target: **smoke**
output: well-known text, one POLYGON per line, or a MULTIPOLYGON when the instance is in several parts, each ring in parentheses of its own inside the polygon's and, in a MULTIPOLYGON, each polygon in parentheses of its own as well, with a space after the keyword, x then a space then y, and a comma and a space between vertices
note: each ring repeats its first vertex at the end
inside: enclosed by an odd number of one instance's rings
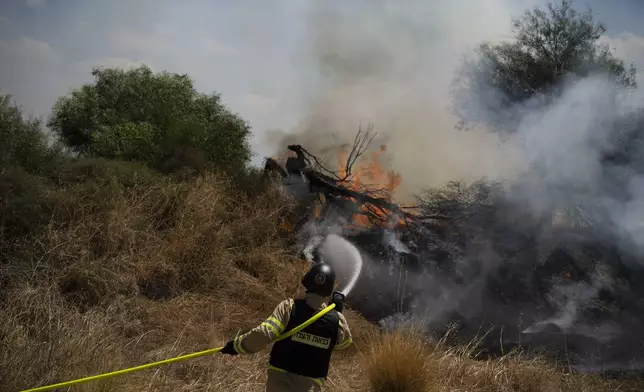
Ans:
MULTIPOLYGON (((637 150, 624 144, 618 124, 625 118, 637 117, 644 106, 641 102, 642 94, 621 89, 606 75, 598 74, 574 81, 565 86, 561 95, 545 107, 525 112, 513 140, 514 148, 518 151, 527 168, 520 175, 509 195, 516 202, 530 208, 533 213, 555 210, 565 212, 578 206, 597 215, 591 218, 596 229, 629 243, 628 253, 643 254, 641 224, 643 216, 640 207, 644 198, 643 177, 637 164, 631 161, 615 164, 608 162, 603 158, 618 151, 630 148, 630 155, 639 155, 637 150)), ((635 144, 635 140, 626 143, 635 144)))
MULTIPOLYGON (((458 279, 447 279, 435 268, 435 275, 421 279, 420 287, 414 299, 428 328, 435 328, 456 317, 472 323, 514 326, 515 334, 506 338, 503 344, 531 341, 550 345, 551 349, 560 344, 557 337, 564 337, 563 345, 574 344, 580 363, 596 365, 599 360, 628 363, 633 357, 642 356, 635 348, 640 340, 629 331, 640 330, 644 325, 641 315, 641 289, 628 285, 624 278, 643 268, 640 257, 644 255, 641 206, 644 199, 643 168, 636 159, 606 160, 617 152, 636 158, 642 151, 635 140, 628 141, 621 136, 628 131, 642 132, 642 124, 624 123, 624 119, 637 118, 644 107, 641 93, 620 88, 606 75, 597 74, 567 81, 561 87, 559 96, 546 103, 528 103, 511 109, 520 115, 515 133, 505 141, 521 158, 524 165, 496 202, 504 209, 505 216, 519 220, 526 216, 547 218, 529 232, 526 248, 537 255, 521 253, 521 246, 513 245, 510 238, 496 238, 493 232, 498 223, 489 220, 486 233, 471 232, 472 240, 454 264, 459 273, 458 279), (538 295, 536 286, 528 299, 504 300, 492 294, 496 290, 526 292, 539 280, 536 270, 568 266, 579 271, 577 277, 562 278, 554 273, 547 278, 549 287, 545 295, 538 295), (512 279, 499 283, 501 272, 510 270, 512 279), (583 226, 563 231, 574 219, 583 226), (514 248, 518 254, 509 258, 503 247, 514 248), (553 252, 562 248, 571 258, 561 257, 553 252), (592 351, 603 351, 604 359, 590 356, 592 351), (616 247, 617 253, 602 252, 602 248, 616 247), (526 284, 528 290, 512 289, 516 285, 526 284), (562 221, 553 220, 557 213, 565 216, 562 221)), ((517 226, 513 232, 520 234, 522 229, 517 226)))
POLYGON ((341 236, 331 234, 325 238, 323 243, 320 244, 320 256, 322 260, 331 265, 336 274, 336 278, 341 286, 340 290, 345 296, 349 295, 358 279, 362 269, 363 261, 359 251, 355 246, 341 236))
MULTIPOLYGON (((565 81, 554 99, 528 102, 509 109, 517 120, 515 132, 503 140, 487 129, 457 132, 451 110, 450 87, 464 55, 480 42, 507 39, 511 17, 524 10, 513 10, 502 0, 476 2, 457 0, 451 2, 389 1, 316 2, 311 10, 304 64, 312 69, 313 88, 302 93, 308 108, 298 129, 273 133, 275 148, 281 150, 288 144, 301 144, 315 154, 325 154, 329 146, 351 143, 359 124, 373 123, 380 137, 375 144, 387 143, 388 165, 403 175, 403 196, 453 180, 506 180, 502 195, 492 195, 503 221, 478 222, 465 244, 434 239, 431 234, 400 244, 395 234, 385 231, 353 239, 363 246, 377 244, 383 248, 371 256, 363 255, 363 272, 351 297, 361 311, 388 326, 412 322, 435 330, 456 319, 474 325, 500 325, 511 330, 499 340, 506 346, 540 339, 555 346, 561 336, 567 345, 573 342, 585 357, 582 363, 595 368, 598 359, 588 356, 590 351, 602 351, 606 363, 627 363, 640 341, 635 332, 644 328, 642 290, 629 283, 625 266, 642 268, 640 259, 644 254, 644 181, 643 146, 628 140, 628 118, 637 118, 644 107, 641 93, 622 90, 602 73, 565 81), (426 242, 435 241, 450 258, 446 262, 430 252, 419 252, 421 268, 411 271, 398 260, 426 242), (559 277, 565 264, 577 271, 569 280, 559 277), (574 222, 577 228, 565 229, 574 222)), ((310 226, 303 232, 324 236, 329 232, 342 233, 342 217, 337 217, 333 229, 310 226)), ((495 91, 490 91, 489 100, 502 99, 495 91)), ((495 107, 494 102, 486 102, 486 107, 495 107)))
MULTIPOLYGON (((544 331, 546 327, 556 326, 559 333, 576 335, 590 340, 577 344, 588 350, 594 349, 594 343, 610 343, 619 348, 614 351, 626 365, 629 355, 638 355, 628 345, 638 341, 625 332, 634 327, 629 319, 638 314, 637 306, 621 312, 613 311, 611 319, 602 321, 593 318, 591 308, 601 304, 599 297, 602 292, 622 292, 623 298, 641 295, 616 278, 619 268, 610 269, 609 265, 623 264, 644 254, 641 224, 643 216, 640 207, 644 197, 642 167, 628 159, 615 163, 605 160, 606 156, 625 149, 625 154, 635 156, 640 154, 633 139, 628 147, 621 136, 619 124, 626 118, 636 117, 644 107, 641 93, 619 88, 607 75, 597 74, 566 82, 560 94, 552 103, 523 111, 518 131, 511 141, 527 166, 506 196, 514 202, 536 214, 552 211, 562 213, 572 220, 582 210, 586 216, 576 217, 591 224, 592 232, 587 238, 597 237, 617 247, 619 252, 607 260, 595 260, 583 254, 577 256, 582 263, 589 259, 595 263, 583 266, 585 272, 591 274, 590 281, 564 282, 555 283, 546 297, 553 315, 530 326, 522 333, 532 334, 544 331)), ((540 239, 547 245, 552 245, 553 239, 544 236, 540 239)), ((600 359, 584 358, 587 364, 600 359)), ((641 124, 639 129, 630 127, 636 132, 641 132, 641 124)))
MULTIPOLYGON (((614 281, 607 271, 601 272, 601 266, 597 266, 599 267, 593 275, 590 284, 585 282, 561 283, 553 287, 547 298, 554 309, 558 309, 557 313, 551 317, 545 320, 539 321, 525 329, 522 333, 534 333, 541 332, 550 325, 556 325, 560 331, 566 333, 571 331, 582 310, 590 304, 592 300, 596 298, 601 289, 611 287, 614 283, 614 281)), ((611 333, 604 328, 603 333, 598 336, 591 334, 590 337, 596 337, 600 339, 607 338, 612 338, 611 333)), ((583 334, 589 336, 588 331, 583 334)), ((584 325, 581 329, 585 329, 584 325)))
POLYGON ((303 40, 300 63, 307 69, 307 83, 311 88, 302 92, 302 99, 308 109, 301 116, 301 123, 295 130, 269 132, 269 140, 280 153, 289 144, 295 143, 303 145, 314 154, 329 155, 325 148, 351 142, 360 125, 373 124, 379 136, 373 145, 387 144, 386 162, 392 169, 404 174, 403 182, 398 190, 399 199, 425 188, 456 179, 475 180, 483 176, 490 178, 502 178, 513 175, 517 164, 509 164, 514 158, 511 151, 501 144, 497 136, 480 130, 466 133, 457 132, 454 128, 457 122, 450 107, 450 83, 463 55, 483 40, 494 40, 507 35, 513 11, 506 0, 488 0, 484 1, 456 0, 448 2, 412 0, 396 2, 358 0, 349 2, 330 1, 314 2, 309 13, 309 29, 303 40))

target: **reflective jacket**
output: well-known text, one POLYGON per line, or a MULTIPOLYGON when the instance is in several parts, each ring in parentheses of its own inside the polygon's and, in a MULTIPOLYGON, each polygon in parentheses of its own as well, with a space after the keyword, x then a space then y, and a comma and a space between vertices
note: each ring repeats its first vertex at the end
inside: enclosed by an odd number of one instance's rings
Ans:
MULTIPOLYGON (((286 326, 289 324, 294 303, 294 299, 286 299, 278 304, 271 315, 262 323, 248 332, 234 339, 234 344, 235 350, 241 354, 252 354, 261 350, 278 338, 280 335, 286 331, 286 326)), ((337 315, 338 319, 337 335, 332 348, 335 350, 341 350, 350 346, 352 342, 352 336, 345 318, 341 313, 331 311, 337 315)), ((328 305, 324 302, 324 298, 318 295, 309 293, 305 295, 304 302, 312 309, 314 314, 325 308, 328 305)), ((324 377, 307 377, 319 385, 323 383, 324 377)), ((269 364, 269 370, 280 372, 286 372, 287 370, 269 364)))
MULTIPOLYGON (((276 342, 273 346, 269 362, 270 366, 311 378, 326 378, 333 349, 336 343, 339 327, 339 313, 334 308, 310 325, 286 339, 276 342)), ((291 311, 290 319, 284 331, 290 331, 308 320, 316 314, 317 310, 309 306, 303 298, 294 301, 291 311)))

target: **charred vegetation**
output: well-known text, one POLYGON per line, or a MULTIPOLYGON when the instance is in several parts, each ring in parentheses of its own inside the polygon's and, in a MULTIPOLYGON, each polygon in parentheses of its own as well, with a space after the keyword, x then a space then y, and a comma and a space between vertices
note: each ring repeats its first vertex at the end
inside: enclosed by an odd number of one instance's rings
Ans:
POLYGON ((416 206, 399 206, 392 197, 396 187, 374 188, 355 179, 374 162, 358 168, 368 147, 363 141, 373 137, 369 131, 359 131, 348 159, 338 159, 346 165, 336 172, 327 168, 301 145, 287 146, 295 154, 286 161, 286 171, 273 159, 266 160, 265 173, 277 172, 286 189, 300 201, 308 215, 292 228, 306 243, 311 236, 324 236, 326 230, 339 230, 363 252, 369 260, 349 300, 350 306, 359 311, 369 320, 385 326, 405 320, 421 324, 427 332, 439 337, 451 330, 449 340, 455 343, 469 342, 478 336, 480 340, 479 358, 499 357, 514 349, 547 354, 567 367, 642 360, 643 349, 633 349, 633 343, 641 340, 638 336, 644 328, 644 293, 638 284, 644 276, 630 255, 616 244, 613 237, 595 227, 557 218, 555 211, 539 214, 529 211, 510 197, 513 185, 484 182, 470 184, 451 182, 440 188, 428 190, 416 197, 416 206))

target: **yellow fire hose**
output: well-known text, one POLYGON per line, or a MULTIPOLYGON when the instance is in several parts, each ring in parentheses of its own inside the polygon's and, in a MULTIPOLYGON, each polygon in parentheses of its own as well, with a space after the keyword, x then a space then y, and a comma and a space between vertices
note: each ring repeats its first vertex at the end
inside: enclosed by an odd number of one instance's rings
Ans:
MULTIPOLYGON (((91 381, 109 378, 114 376, 131 373, 137 371, 194 358, 219 352, 224 348, 218 347, 177 357, 133 367, 111 372, 64 382, 35 388, 21 391, 19 392, 29 392, 46 391, 58 388, 66 387, 91 381)), ((331 304, 300 325, 293 329, 278 337, 275 341, 279 341, 285 339, 307 327, 335 307, 335 304, 331 304)))

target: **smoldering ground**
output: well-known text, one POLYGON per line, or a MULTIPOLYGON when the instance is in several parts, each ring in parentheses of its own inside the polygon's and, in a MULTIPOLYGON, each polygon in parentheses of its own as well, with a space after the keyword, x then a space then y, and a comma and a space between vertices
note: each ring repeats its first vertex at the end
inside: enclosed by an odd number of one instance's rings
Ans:
MULTIPOLYGON (((637 159, 613 161, 605 158, 624 148, 623 129, 618 126, 626 118, 640 118, 640 123, 630 130, 641 132, 641 94, 619 89, 606 75, 599 74, 568 82, 558 97, 548 104, 538 108, 531 104, 512 109, 522 113, 516 133, 505 141, 524 158, 526 164, 520 175, 469 206, 471 215, 448 222, 447 234, 425 234, 426 247, 417 252, 422 268, 399 267, 405 271, 405 289, 400 290, 402 272, 392 273, 381 266, 365 266, 373 275, 365 274, 354 294, 364 301, 378 302, 359 306, 382 317, 382 307, 388 307, 390 314, 406 313, 404 317, 384 317, 383 325, 413 322, 441 334, 449 323, 456 322, 462 326, 459 336, 466 340, 487 330, 491 331, 484 344, 486 351, 499 353, 516 346, 546 348, 568 355, 572 363, 597 370, 604 363, 629 369, 644 357, 640 334, 644 327, 644 292, 642 288, 641 235, 636 222, 641 222, 641 211, 636 209, 644 195, 638 192, 644 171, 637 159), (441 261, 433 257, 435 249, 442 249, 450 256, 441 261), (458 238, 464 231, 467 239, 463 241, 458 238)), ((641 153, 638 147, 630 147, 628 153, 636 157, 641 153)), ((630 139, 629 146, 638 145, 638 139, 630 139)), ((457 194, 453 194, 453 203, 460 203, 457 194)), ((393 262, 380 259, 375 264, 393 262)))
MULTIPOLYGON (((399 322, 387 316, 404 313, 403 317, 440 334, 451 321, 459 322, 464 340, 489 328, 494 328, 485 344, 489 351, 502 351, 517 345, 542 345, 575 356, 574 361, 595 369, 604 364, 626 367, 644 357, 639 331, 644 330, 640 263, 644 242, 640 226, 644 192, 639 138, 631 139, 632 131, 641 130, 641 95, 621 90, 602 74, 564 82, 556 99, 547 103, 531 102, 508 109, 517 120, 515 132, 502 140, 491 128, 458 133, 450 109, 449 85, 460 62, 460 56, 478 41, 504 39, 513 12, 502 2, 448 2, 444 5, 416 2, 390 3, 361 1, 341 4, 325 3, 313 6, 307 59, 317 78, 313 88, 302 96, 309 106, 298 129, 278 134, 277 149, 292 143, 301 144, 313 153, 325 155, 327 147, 350 142, 359 123, 373 122, 381 138, 373 144, 387 143, 389 165, 403 175, 402 199, 451 180, 484 181, 504 180, 485 200, 465 206, 472 212, 446 224, 428 224, 429 231, 410 239, 400 234, 416 262, 414 267, 403 261, 405 252, 391 252, 392 239, 385 232, 352 237, 365 252, 363 272, 350 300, 353 307, 386 324, 399 322), (376 242, 381 251, 366 252, 376 242), (606 159, 621 154, 621 159, 606 159)), ((336 229, 346 217, 326 221, 336 229)), ((487 99, 502 98, 493 90, 487 99)), ((316 233, 330 231, 317 226, 316 233)))

